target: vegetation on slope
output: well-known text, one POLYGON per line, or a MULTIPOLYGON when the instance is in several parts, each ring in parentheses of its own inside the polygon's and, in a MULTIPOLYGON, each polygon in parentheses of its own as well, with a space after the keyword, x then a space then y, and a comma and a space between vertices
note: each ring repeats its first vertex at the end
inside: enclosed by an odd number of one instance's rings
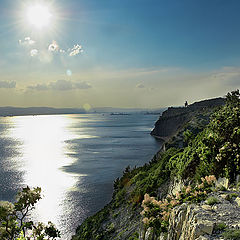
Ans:
POLYGON ((171 179, 177 176, 180 179, 187 179, 197 183, 203 177, 211 175, 226 177, 233 181, 240 172, 239 158, 240 154, 240 116, 239 111, 240 107, 239 92, 238 90, 226 95, 226 104, 213 114, 209 124, 200 132, 196 135, 188 129, 184 134, 185 138, 188 142, 187 146, 183 148, 169 148, 164 152, 159 153, 149 164, 146 164, 142 167, 131 169, 127 168, 121 178, 116 180, 114 186, 114 192, 112 200, 106 207, 95 215, 87 219, 82 225, 78 227, 76 235, 73 239, 137 239, 135 230, 139 229, 140 221, 139 213, 140 211, 140 206, 144 198, 145 193, 156 197, 161 198, 166 194, 167 184, 171 179), (115 214, 121 211, 132 218, 125 221, 122 225, 116 226, 112 223, 117 222, 115 214), (131 228, 127 227, 130 223, 139 222, 131 228), (119 230, 126 228, 120 235, 119 230), (159 196, 159 189, 161 189, 161 196, 159 196))
POLYGON ((190 178, 194 177, 198 181, 201 177, 212 174, 217 177, 222 176, 229 178, 232 182, 235 179, 236 175, 240 173, 240 167, 239 163, 240 159, 240 111, 239 113, 240 108, 239 91, 235 91, 228 94, 226 98, 226 105, 214 113, 208 126, 191 141, 189 143, 183 150, 169 159, 168 168, 171 172, 172 175, 176 175, 182 178, 190 177, 190 178))

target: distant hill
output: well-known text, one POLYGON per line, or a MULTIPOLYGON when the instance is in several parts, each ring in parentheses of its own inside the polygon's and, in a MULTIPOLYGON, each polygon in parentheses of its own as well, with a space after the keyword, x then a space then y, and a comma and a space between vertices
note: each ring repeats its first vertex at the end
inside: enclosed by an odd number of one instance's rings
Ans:
POLYGON ((153 114, 157 114, 162 113, 163 109, 151 109, 131 108, 115 108, 107 107, 97 108, 93 108, 88 111, 84 109, 80 108, 61 108, 41 107, 29 107, 25 108, 17 107, 5 106, 7 107, 0 107, 0 116, 14 116, 35 115, 44 115, 65 114, 75 114, 96 113, 136 113, 153 114))
POLYGON ((27 108, 9 107, 0 107, 0 116, 14 116, 33 115, 41 115, 60 114, 70 114, 85 113, 87 112, 83 109, 67 108, 59 108, 41 107, 31 107, 27 108))

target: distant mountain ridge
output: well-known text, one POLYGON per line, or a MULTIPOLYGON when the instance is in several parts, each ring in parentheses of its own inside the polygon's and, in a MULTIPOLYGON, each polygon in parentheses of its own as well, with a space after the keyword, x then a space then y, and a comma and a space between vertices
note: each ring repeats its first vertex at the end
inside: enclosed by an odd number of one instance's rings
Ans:
POLYGON ((163 111, 163 109, 151 109, 131 108, 115 108, 109 107, 93 108, 89 110, 85 110, 84 108, 62 108, 42 107, 28 107, 24 108, 20 107, 15 107, 7 106, 5 107, 0 107, 0 116, 14 116, 35 115, 39 115, 70 114, 75 114, 96 113, 124 113, 137 112, 141 112, 151 114, 151 113, 155 114, 163 111))
POLYGON ((87 112, 83 109, 67 108, 60 108, 42 107, 30 107, 26 108, 12 107, 0 107, 0 116, 13 116, 32 115, 41 115, 60 114, 68 114, 81 113, 85 113, 87 112))

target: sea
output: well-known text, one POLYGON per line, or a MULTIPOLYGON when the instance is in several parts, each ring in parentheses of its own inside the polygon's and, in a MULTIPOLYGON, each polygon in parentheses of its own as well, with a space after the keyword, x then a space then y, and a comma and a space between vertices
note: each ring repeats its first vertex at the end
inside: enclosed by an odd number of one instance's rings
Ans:
POLYGON ((77 228, 85 219, 98 211, 111 200, 113 189, 113 183, 116 178, 121 176, 127 166, 140 166, 150 161, 153 156, 162 146, 162 142, 151 136, 150 132, 159 116, 136 113, 125 115, 113 115, 107 113, 103 114, 83 114, 61 115, 45 115, 6 117, 0 117, 0 200, 14 202, 16 194, 22 187, 42 187, 42 199, 36 204, 36 208, 32 211, 29 217, 35 222, 40 221, 46 223, 51 220, 61 232, 61 239, 69 240, 77 228))

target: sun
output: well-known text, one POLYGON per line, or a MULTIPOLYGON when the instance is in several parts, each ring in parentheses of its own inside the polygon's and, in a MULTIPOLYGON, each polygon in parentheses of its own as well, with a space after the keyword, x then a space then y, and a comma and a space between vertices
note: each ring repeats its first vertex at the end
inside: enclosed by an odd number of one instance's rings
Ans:
POLYGON ((50 20, 52 16, 52 15, 48 7, 43 5, 33 5, 35 6, 30 6, 27 10, 27 19, 30 24, 39 29, 41 29, 48 26, 50 24, 50 20))

